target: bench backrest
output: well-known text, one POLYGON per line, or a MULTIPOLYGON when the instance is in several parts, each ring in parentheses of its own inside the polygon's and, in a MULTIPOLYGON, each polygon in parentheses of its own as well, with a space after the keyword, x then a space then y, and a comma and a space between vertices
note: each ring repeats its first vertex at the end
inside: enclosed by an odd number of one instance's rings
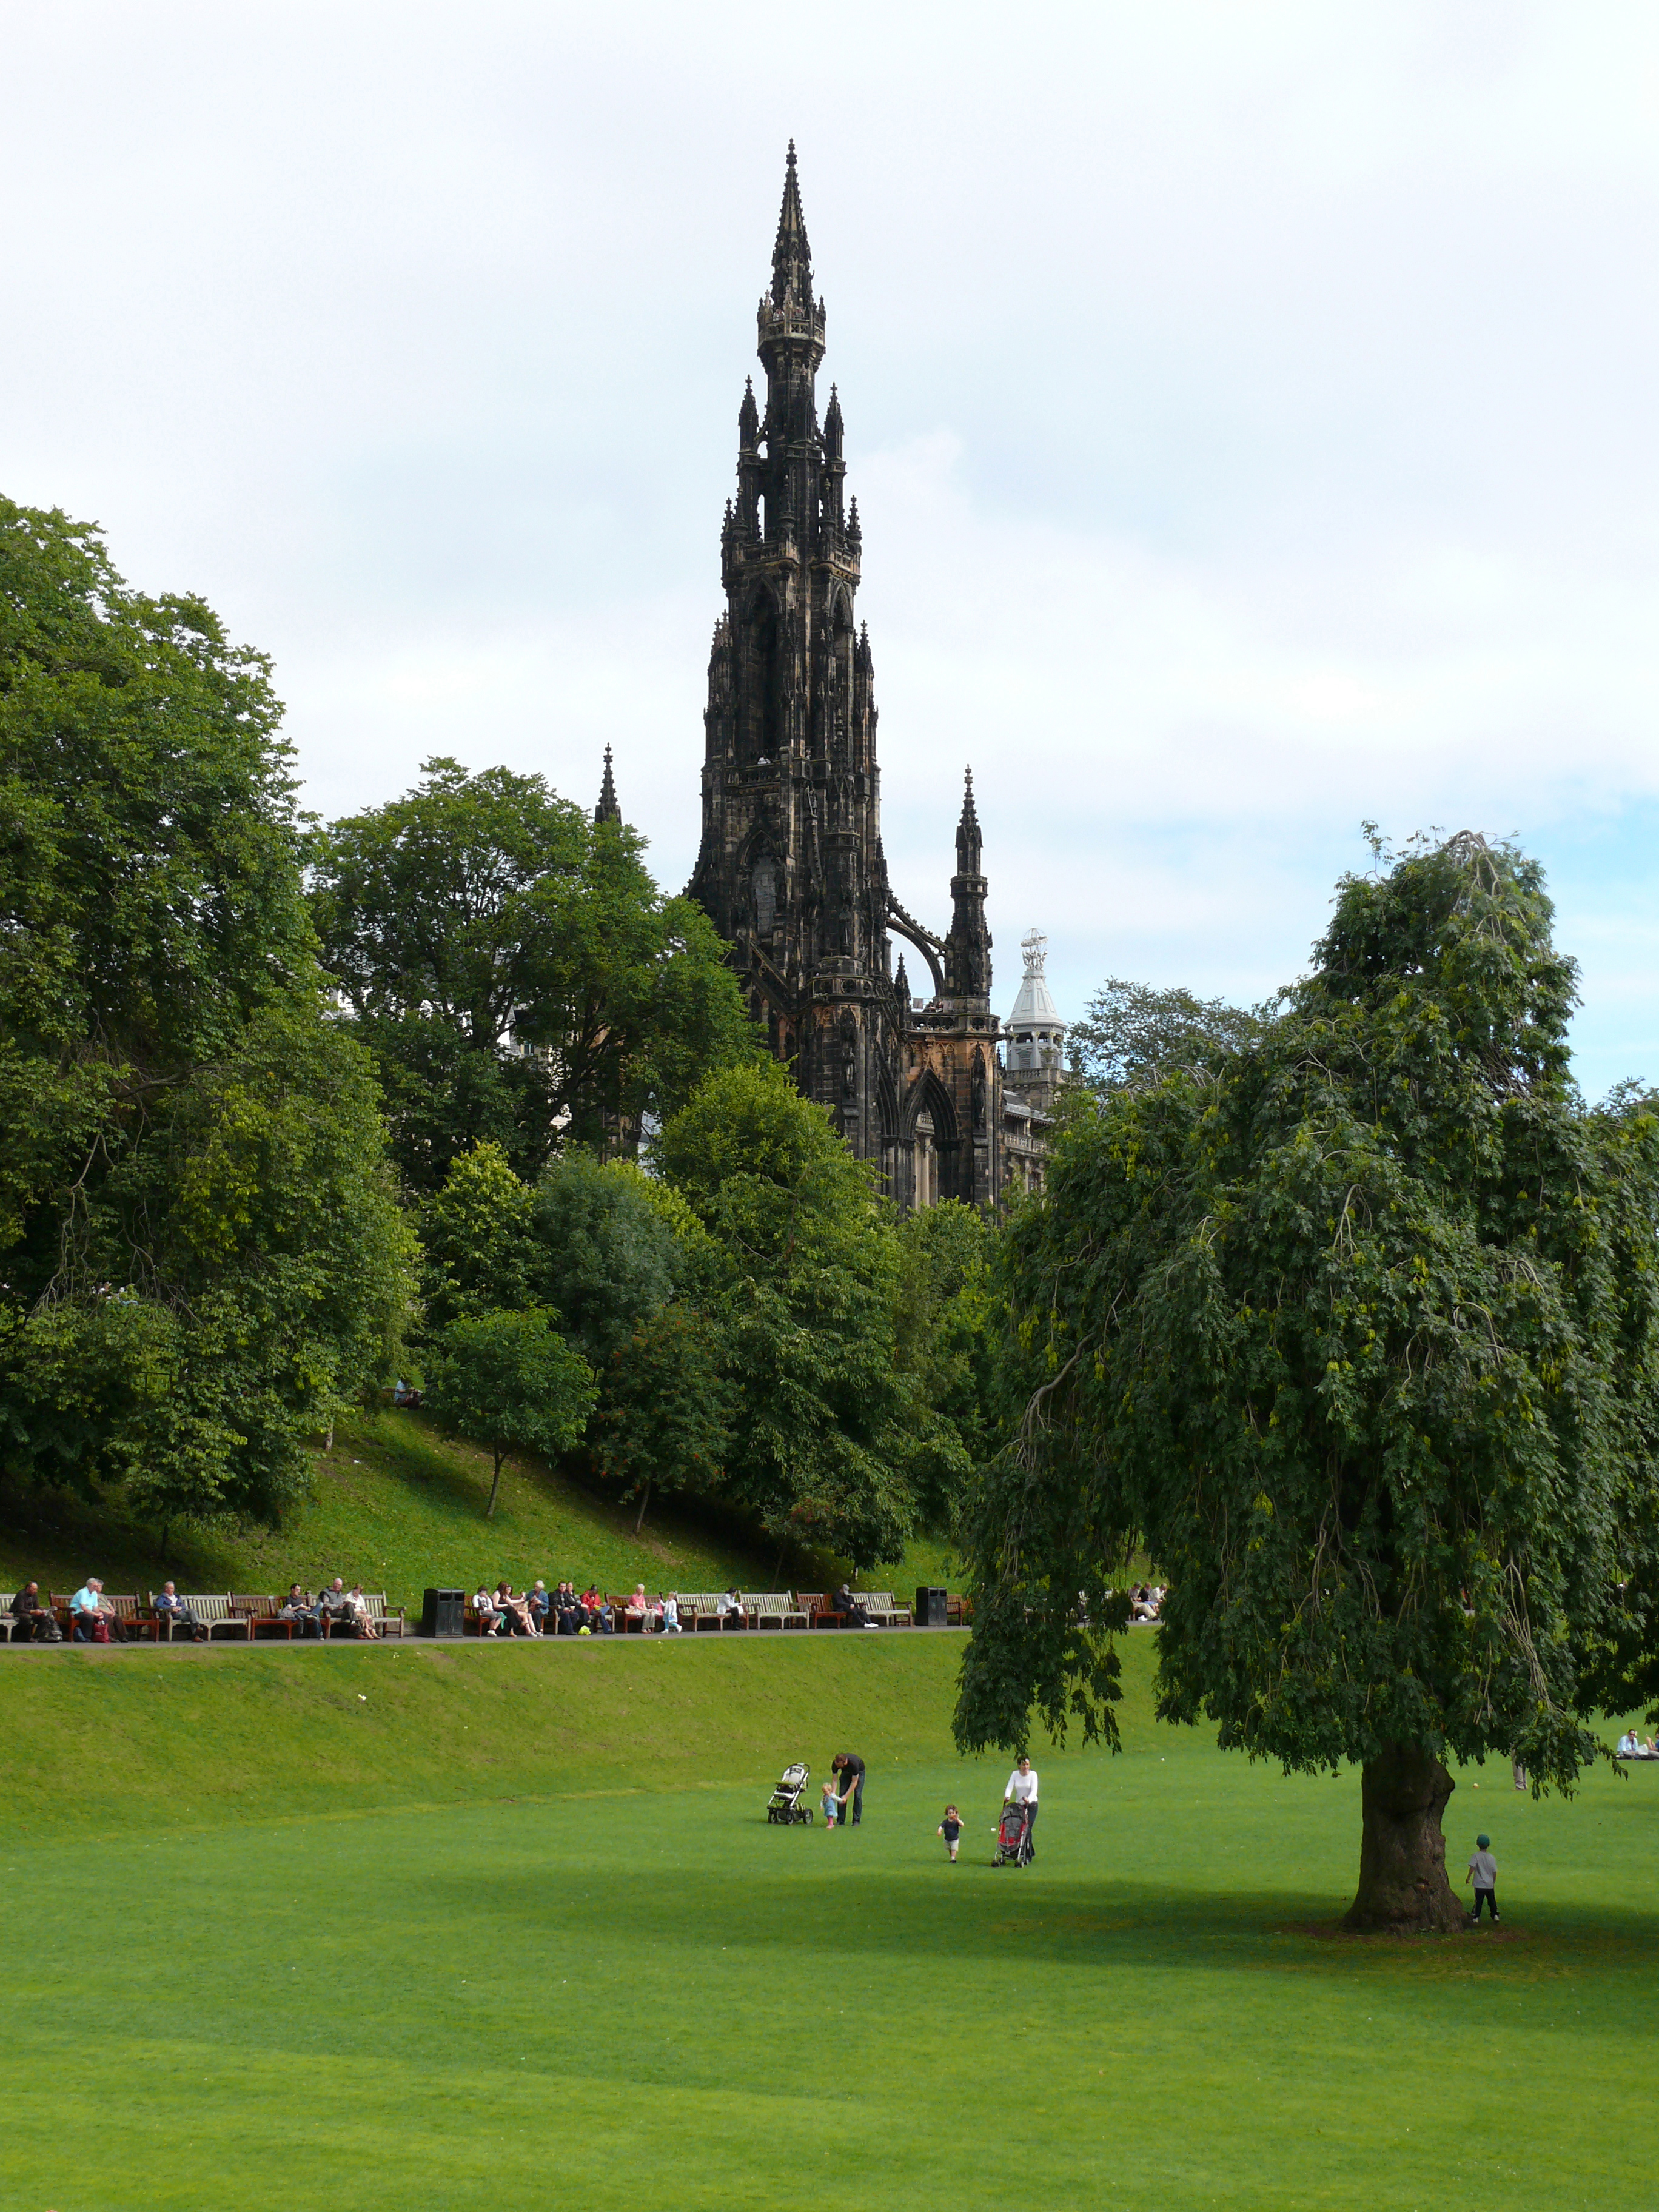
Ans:
POLYGON ((368 1601, 370 1617, 378 1620, 388 1618, 387 1596, 385 1591, 369 1593, 364 1593, 368 1601))
POLYGON ((797 1609, 789 1593, 762 1593, 744 1591, 741 1595, 746 1610, 768 1616, 784 1614, 797 1609))
POLYGON ((809 1613, 830 1610, 829 1596, 828 1593, 803 1591, 797 1593, 797 1604, 798 1609, 809 1613))
POLYGON ((179 1603, 190 1609, 204 1625, 228 1621, 237 1617, 232 1611, 232 1601, 229 1594, 180 1594, 179 1603))
POLYGON ((681 1592, 677 1601, 682 1613, 688 1610, 701 1611, 714 1611, 726 1594, 723 1592, 681 1592))
POLYGON ((106 1595, 106 1602, 113 1607, 118 1619, 125 1622, 136 1620, 143 1609, 137 1595, 106 1595))
POLYGON ((892 1594, 887 1591, 875 1592, 854 1591, 853 1595, 855 1601, 867 1611, 877 1612, 890 1612, 900 1609, 895 1606, 892 1594))
POLYGON ((275 1618, 279 1609, 278 1601, 273 1595, 266 1595, 231 1593, 228 1601, 233 1614, 255 1619, 275 1618))

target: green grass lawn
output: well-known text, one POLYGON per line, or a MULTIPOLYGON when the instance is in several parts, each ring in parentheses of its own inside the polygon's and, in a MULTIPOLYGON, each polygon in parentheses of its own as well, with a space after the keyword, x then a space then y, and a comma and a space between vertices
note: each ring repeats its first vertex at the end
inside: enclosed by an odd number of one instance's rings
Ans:
POLYGON ((507 2195, 593 2208, 772 2206, 813 2198, 963 2206, 1370 2207, 1419 2212, 1648 2205, 1656 2194, 1643 2146, 1652 2094, 1659 1771, 1594 1775, 1572 1804, 1520 1798, 1497 1767, 1463 1775, 1447 1824, 1456 1854, 1489 1827, 1500 1865, 1501 1930, 1420 1944, 1333 1938, 1358 1855, 1358 1779, 1289 1781, 1149 1719, 1150 1635, 1127 1641, 1125 1755, 1044 1752, 1040 1858, 1024 1873, 988 1865, 1005 1762, 963 1764, 950 1753, 947 1717, 960 1638, 870 1636, 495 1650, 0 1656, 10 1829, 1 1855, 11 1959, 0 2203, 34 2212, 252 2206, 283 2197, 494 2207, 507 2195), (866 1820, 856 1833, 769 1828, 762 1806, 783 1761, 804 1754, 819 1778, 843 1741, 871 1763, 866 1820), (951 1869, 933 1832, 948 1796, 968 1816, 963 1863, 951 1869))

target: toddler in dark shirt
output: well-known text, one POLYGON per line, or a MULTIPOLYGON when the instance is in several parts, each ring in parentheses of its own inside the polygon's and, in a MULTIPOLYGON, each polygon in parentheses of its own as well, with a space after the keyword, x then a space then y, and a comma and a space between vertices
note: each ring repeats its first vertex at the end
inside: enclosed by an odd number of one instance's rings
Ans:
POLYGON ((961 1826, 960 1817, 954 1803, 946 1807, 943 1820, 936 1832, 946 1841, 950 1862, 953 1863, 957 1863, 961 1826))

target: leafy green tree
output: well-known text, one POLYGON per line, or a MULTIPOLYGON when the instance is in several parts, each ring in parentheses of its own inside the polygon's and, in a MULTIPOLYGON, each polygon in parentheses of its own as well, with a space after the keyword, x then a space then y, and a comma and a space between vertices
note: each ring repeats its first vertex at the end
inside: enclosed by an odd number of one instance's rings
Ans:
POLYGON ((897 1227, 902 1269, 895 1358, 915 1383, 918 1410, 913 1476, 921 1516, 935 1531, 948 1532, 971 1474, 993 1453, 998 1434, 997 1355, 1002 1318, 991 1288, 991 1258, 999 1232, 979 1209, 952 1200, 909 1214, 897 1227))
POLYGON ((398 1164, 412 1188, 435 1190, 453 1158, 481 1139, 496 1143, 527 1181, 548 1161, 562 1127, 574 1142, 597 1148, 628 1142, 644 1113, 672 1114, 706 1070, 754 1053, 757 1042, 713 926, 691 901, 662 896, 644 866, 642 839, 616 823, 595 823, 539 778, 495 768, 471 776, 453 759, 431 759, 416 789, 389 805, 337 823, 317 845, 313 902, 326 957, 384 1073, 398 1164))
POLYGON ((641 1501, 635 1531, 641 1528, 653 1489, 717 1497, 725 1487, 725 1466, 736 1408, 735 1393, 720 1371, 719 1339, 708 1319, 698 1310, 677 1301, 637 1320, 629 1334, 617 1342, 602 1375, 602 1395, 592 1429, 595 1453, 601 1472, 641 1501))
POLYGON ((1067 1036, 1073 1070, 1094 1091, 1106 1092, 1158 1081, 1181 1067, 1207 1068, 1256 1038, 1271 1009, 1244 1010, 1219 1000, 1201 1000, 1181 988, 1158 988, 1111 976, 1103 982, 1067 1036))
POLYGON ((612 1358, 677 1295, 685 1271, 679 1239, 651 1191, 650 1180, 631 1162, 601 1163, 573 1146, 548 1164, 532 1194, 533 1231, 548 1301, 557 1305, 568 1329, 592 1362, 609 1376, 612 1358))
POLYGON ((1158 1638, 1158 1712, 1170 1721, 1217 1723, 1221 1743, 1303 1770, 1362 1766, 1362 1850, 1351 1928, 1450 1929, 1462 1916, 1445 1876, 1441 1816, 1454 1785, 1446 1760, 1518 1756, 1534 1784, 1567 1789, 1594 1752, 1597 1669, 1619 1626, 1618 1589, 1655 1483, 1659 1126, 1648 1110, 1588 1110, 1571 1085, 1566 1038, 1575 970, 1551 943, 1551 910, 1536 864, 1466 835, 1343 884, 1313 972, 1258 1038, 1213 1066, 1102 1100, 1062 1137, 1044 1200, 1015 1218, 1004 1273, 1025 1400, 1017 1443, 998 1460, 976 1504, 973 1537, 981 1595, 956 1722, 963 1745, 1023 1742, 1031 1707, 1113 1738, 1112 1586, 1140 1547, 1171 1579, 1158 1638))
POLYGON ((597 1396, 597 1382, 586 1362, 556 1331, 555 1316, 538 1307, 513 1311, 489 1310, 462 1315, 450 1322, 437 1340, 429 1370, 424 1401, 446 1433, 480 1443, 493 1454, 493 1475, 485 1517, 494 1516, 502 1462, 510 1451, 533 1451, 554 1457, 580 1441, 597 1396))
POLYGON ((385 1168, 383 1130, 368 1060, 325 1015, 301 873, 301 842, 277 704, 261 656, 233 645, 200 600, 130 592, 90 527, 0 500, 0 1450, 13 1479, 82 1489, 125 1480, 139 1510, 275 1516, 307 1486, 306 1440, 389 1364, 411 1288, 411 1252, 385 1168))
POLYGON ((492 1310, 514 1310, 546 1303, 544 1253, 534 1231, 535 1195, 514 1171, 498 1145, 481 1143, 452 1160, 441 1188, 420 1208, 417 1220, 425 1258, 424 1298, 428 1331, 439 1334, 459 1316, 492 1310))
POLYGON ((875 1194, 868 1167, 853 1158, 822 1109, 800 1097, 786 1071, 771 1061, 728 1069, 705 1079, 690 1103, 662 1128, 656 1164, 708 1231, 710 1268, 703 1299, 735 1404, 724 1492, 775 1537, 829 1547, 860 1564, 896 1555, 914 1523, 911 1474, 917 1392, 894 1360, 901 1259, 890 1212, 875 1194))

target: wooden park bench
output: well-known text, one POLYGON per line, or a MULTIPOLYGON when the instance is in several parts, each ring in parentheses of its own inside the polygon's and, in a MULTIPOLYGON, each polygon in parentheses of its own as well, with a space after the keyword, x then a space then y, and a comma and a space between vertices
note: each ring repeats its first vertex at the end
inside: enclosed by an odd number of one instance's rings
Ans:
POLYGON ((810 1628, 835 1628, 845 1626, 845 1616, 833 1607, 830 1594, 822 1592, 801 1592, 797 1594, 797 1606, 805 1613, 810 1628))
POLYGON ((379 1634, 383 1638, 395 1635, 400 1641, 407 1633, 406 1608, 401 1606, 394 1609, 389 1607, 386 1592, 365 1592, 368 1603, 370 1617, 379 1634))
POLYGON ((161 1625, 156 1614, 142 1605, 137 1595, 109 1595, 106 1601, 113 1607, 123 1634, 129 1639, 145 1638, 153 1642, 159 1640, 161 1625))
POLYGON ((856 1602, 872 1620, 878 1620, 888 1627, 913 1626, 913 1613, 910 1607, 898 1603, 890 1591, 866 1592, 855 1590, 852 1594, 856 1602))
POLYGON ((764 1593, 744 1591, 741 1595, 751 1625, 757 1629, 773 1628, 780 1631, 790 1626, 808 1626, 806 1616, 799 1610, 790 1592, 764 1593))
POLYGON ((694 1632, 706 1628, 717 1630, 721 1626, 723 1617, 716 1610, 726 1593, 692 1592, 680 1594, 678 1600, 679 1613, 683 1626, 694 1632))
MULTIPOLYGON (((193 1613, 198 1623, 206 1630, 210 1644, 216 1634, 252 1642, 252 1621, 245 1614, 234 1613, 231 1594, 180 1594, 180 1603, 193 1613)), ((155 1594, 150 1593, 150 1602, 153 1608, 155 1594)))
POLYGON ((231 1593, 229 1601, 232 1613, 248 1620, 252 1638, 280 1637, 291 1642, 295 1624, 293 1619, 281 1617, 280 1602, 274 1595, 231 1593))

